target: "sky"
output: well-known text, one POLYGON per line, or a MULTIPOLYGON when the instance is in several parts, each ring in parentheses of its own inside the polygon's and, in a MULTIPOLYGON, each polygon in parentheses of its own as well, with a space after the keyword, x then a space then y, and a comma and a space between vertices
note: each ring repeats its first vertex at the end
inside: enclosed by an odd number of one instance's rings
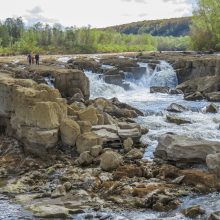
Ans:
POLYGON ((28 26, 38 22, 48 23, 50 24, 59 23, 65 26, 75 26, 79 27, 91 25, 93 27, 104 27, 138 21, 159 19, 188 16, 192 15, 195 0, 0 0, 0 20, 4 20, 8 17, 16 17, 21 16, 28 26))

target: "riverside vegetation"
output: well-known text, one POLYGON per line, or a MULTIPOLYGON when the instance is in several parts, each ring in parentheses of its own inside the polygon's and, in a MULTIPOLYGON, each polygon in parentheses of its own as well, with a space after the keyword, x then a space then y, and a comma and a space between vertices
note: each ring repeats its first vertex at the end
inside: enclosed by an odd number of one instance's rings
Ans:
POLYGON ((192 18, 187 18, 169 19, 154 21, 139 22, 102 29, 92 29, 88 26, 83 28, 70 27, 64 28, 59 24, 56 24, 52 27, 47 24, 38 23, 30 27, 25 27, 22 18, 8 18, 4 21, 0 22, 0 53, 4 55, 11 54, 28 54, 30 51, 35 52, 55 54, 60 53, 64 54, 79 53, 112 52, 146 51, 167 50, 185 50, 189 49, 198 50, 219 50, 219 45, 220 41, 219 32, 220 5, 218 0, 197 0, 198 6, 192 18))

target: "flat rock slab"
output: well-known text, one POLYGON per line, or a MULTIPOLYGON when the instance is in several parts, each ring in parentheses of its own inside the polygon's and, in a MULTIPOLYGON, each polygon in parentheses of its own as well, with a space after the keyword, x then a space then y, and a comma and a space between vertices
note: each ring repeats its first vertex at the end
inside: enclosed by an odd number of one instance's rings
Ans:
POLYGON ((220 142, 214 141, 207 141, 209 140, 191 138, 184 136, 173 134, 166 134, 162 136, 161 136, 158 141, 158 145, 155 152, 155 156, 163 159, 164 160, 173 162, 190 163, 205 163, 207 154, 211 154, 220 153, 220 142))

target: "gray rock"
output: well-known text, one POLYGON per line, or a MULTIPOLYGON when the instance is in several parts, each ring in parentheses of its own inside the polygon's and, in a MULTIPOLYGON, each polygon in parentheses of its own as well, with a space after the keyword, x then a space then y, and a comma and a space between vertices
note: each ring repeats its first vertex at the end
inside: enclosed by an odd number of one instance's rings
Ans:
POLYGON ((101 161, 100 166, 102 170, 106 171, 110 171, 114 170, 122 163, 122 159, 121 155, 115 152, 111 151, 107 151, 101 155, 101 161))
POLYGON ((169 161, 184 163, 205 163, 207 154, 211 154, 220 153, 220 142, 214 141, 210 141, 202 139, 196 139, 183 136, 174 134, 165 134, 160 137, 158 141, 158 145, 155 151, 155 156, 163 159, 169 161))
POLYGON ((187 110, 189 109, 179 104, 173 103, 167 108, 167 111, 180 113, 185 111, 189 111, 187 110))
POLYGON ((206 163, 210 171, 214 173, 218 176, 220 177, 220 153, 216 153, 218 154, 211 154, 207 155, 206 159, 206 163))
POLYGON ((190 124, 191 122, 191 121, 184 119, 175 115, 167 115, 166 117, 168 122, 178 124, 176 125, 186 124, 190 124))

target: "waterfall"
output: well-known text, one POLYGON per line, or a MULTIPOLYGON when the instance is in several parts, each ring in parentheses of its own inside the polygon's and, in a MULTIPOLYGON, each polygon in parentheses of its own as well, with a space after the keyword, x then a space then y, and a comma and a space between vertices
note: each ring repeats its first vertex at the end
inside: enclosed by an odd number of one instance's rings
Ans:
POLYGON ((105 83, 102 77, 102 75, 94 73, 93 73, 90 71, 85 71, 86 76, 89 78, 90 84, 90 97, 91 99, 99 97, 110 98, 112 98, 116 96, 118 94, 123 93, 126 91, 121 87, 116 85, 110 84, 105 83))
MULTIPOLYGON (((126 96, 132 95, 139 94, 143 92, 148 93, 151 86, 166 86, 171 88, 175 88, 178 83, 177 77, 175 71, 170 64, 162 60, 159 64, 158 63, 153 71, 149 64, 145 63, 138 63, 140 67, 144 67, 146 70, 142 77, 139 79, 135 79, 134 74, 129 72, 124 73, 125 77, 124 82, 125 84, 129 84, 130 91, 126 91, 121 87, 117 85, 105 83, 102 77, 102 74, 93 73, 90 71, 85 71, 85 75, 86 74, 90 81, 90 88, 91 98, 103 97, 108 98, 126 96)), ((110 69, 115 67, 108 65, 104 65, 105 68, 110 69)))

